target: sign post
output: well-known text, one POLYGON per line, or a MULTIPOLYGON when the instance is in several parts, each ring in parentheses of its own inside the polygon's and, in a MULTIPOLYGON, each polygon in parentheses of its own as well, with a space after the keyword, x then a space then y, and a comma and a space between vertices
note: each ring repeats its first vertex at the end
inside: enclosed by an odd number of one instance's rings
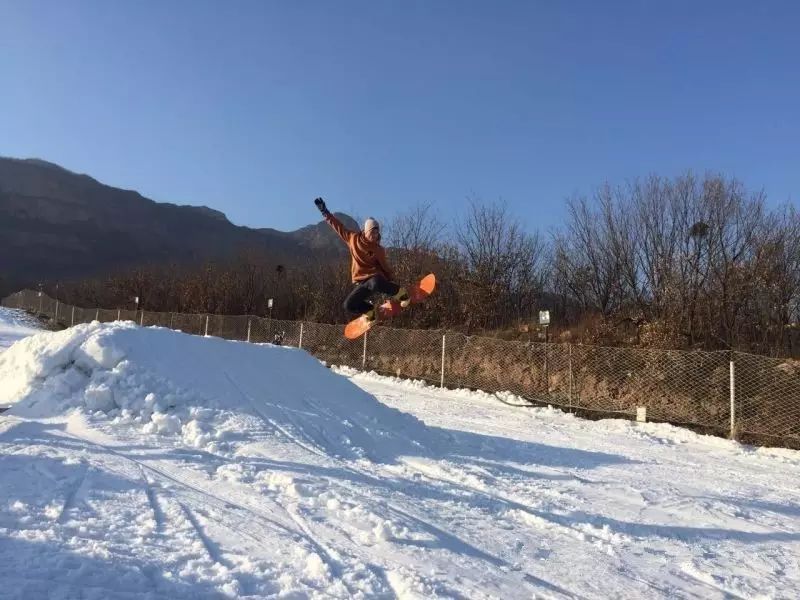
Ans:
POLYGON ((550 322, 550 314, 549 310, 539 310, 539 325, 544 328, 544 362, 545 384, 546 390, 549 395, 550 392, 549 364, 548 361, 548 330, 550 322))

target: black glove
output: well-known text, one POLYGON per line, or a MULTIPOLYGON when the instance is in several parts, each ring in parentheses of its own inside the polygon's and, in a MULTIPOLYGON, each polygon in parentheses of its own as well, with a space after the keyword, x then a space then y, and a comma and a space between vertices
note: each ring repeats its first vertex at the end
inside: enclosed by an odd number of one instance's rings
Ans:
POLYGON ((314 200, 314 202, 316 206, 323 215, 325 215, 329 214, 329 212, 327 208, 323 199, 322 198, 318 198, 314 200))

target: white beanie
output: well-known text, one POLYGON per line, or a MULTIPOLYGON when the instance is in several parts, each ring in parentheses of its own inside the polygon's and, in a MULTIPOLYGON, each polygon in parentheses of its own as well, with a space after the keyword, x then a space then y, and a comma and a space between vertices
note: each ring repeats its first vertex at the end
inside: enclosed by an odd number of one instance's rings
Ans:
POLYGON ((380 227, 378 221, 371 217, 365 221, 363 229, 364 233, 368 232, 372 229, 380 227))

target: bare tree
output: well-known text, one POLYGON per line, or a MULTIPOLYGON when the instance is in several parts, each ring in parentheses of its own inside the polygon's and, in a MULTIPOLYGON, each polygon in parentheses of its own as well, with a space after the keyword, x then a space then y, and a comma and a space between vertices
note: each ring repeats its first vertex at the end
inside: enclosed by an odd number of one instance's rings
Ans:
POLYGON ((390 247, 414 253, 430 253, 436 251, 441 243, 445 228, 443 223, 435 212, 432 203, 418 203, 405 212, 398 215, 389 223, 388 232, 388 243, 390 247))
POLYGON ((473 311, 470 323, 485 328, 491 321, 493 316, 508 317, 529 317, 542 295, 546 276, 545 245, 537 234, 529 234, 523 231, 518 222, 511 218, 504 203, 486 205, 472 201, 465 217, 456 227, 455 239, 464 271, 463 280, 468 299, 473 311))

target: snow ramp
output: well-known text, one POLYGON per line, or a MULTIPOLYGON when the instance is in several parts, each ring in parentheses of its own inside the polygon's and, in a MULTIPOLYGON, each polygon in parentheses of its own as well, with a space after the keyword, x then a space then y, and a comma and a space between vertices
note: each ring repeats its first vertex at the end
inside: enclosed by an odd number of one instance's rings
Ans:
POLYGON ((162 328, 141 328, 132 323, 101 324, 96 322, 57 332, 43 332, 19 341, 0 356, 0 405, 11 404, 9 415, 33 418, 56 417, 78 409, 113 425, 126 425, 144 434, 179 437, 182 443, 216 452, 234 451, 249 440, 272 438, 288 452, 317 454, 346 459, 366 459, 376 462, 392 462, 397 456, 435 450, 438 435, 417 419, 385 405, 302 350, 263 344, 254 344, 194 336, 162 328))

